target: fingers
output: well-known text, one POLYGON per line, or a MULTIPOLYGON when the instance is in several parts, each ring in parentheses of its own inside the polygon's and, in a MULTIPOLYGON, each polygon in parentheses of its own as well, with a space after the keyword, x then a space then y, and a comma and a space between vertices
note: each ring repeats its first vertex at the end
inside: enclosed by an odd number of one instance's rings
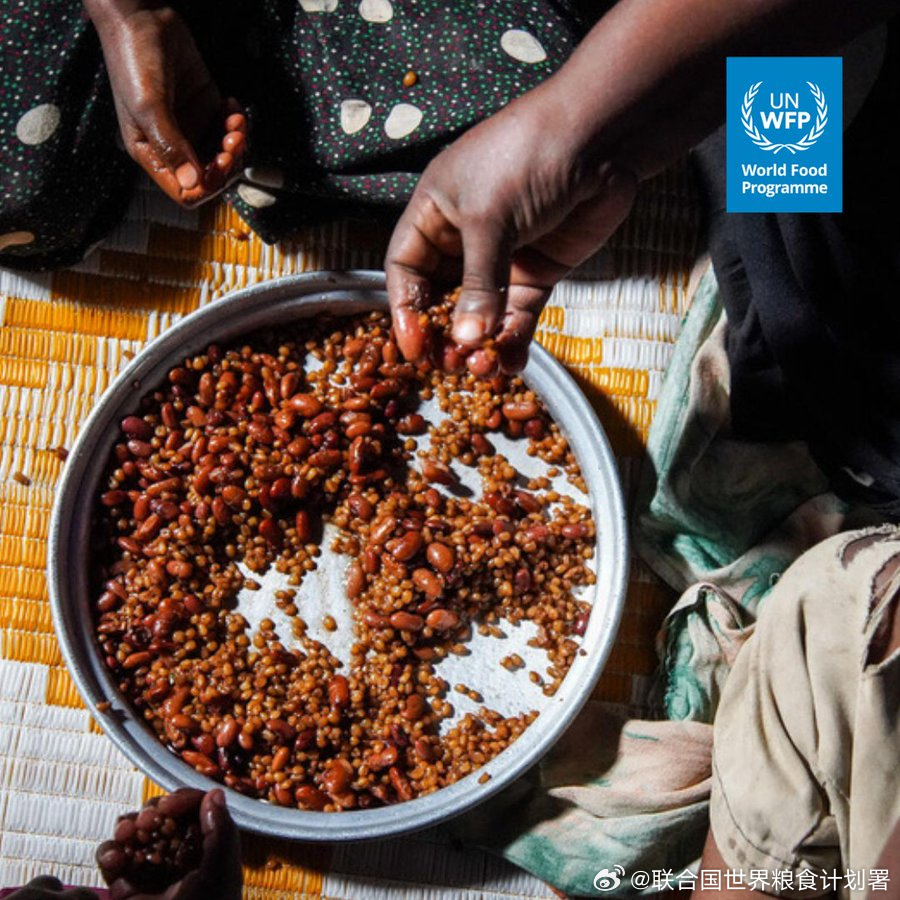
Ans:
POLYGON ((398 345, 404 356, 411 361, 419 361, 427 352, 427 334, 420 321, 422 313, 431 305, 432 279, 441 262, 442 252, 432 235, 438 234, 450 227, 437 205, 428 198, 422 198, 417 191, 395 228, 386 254, 385 267, 388 296, 398 345))
MULTIPOLYGON (((200 821, 203 838, 203 854, 198 875, 199 882, 204 889, 202 896, 215 896, 224 900, 239 900, 241 893, 240 841, 237 829, 228 811, 224 791, 215 788, 204 796, 200 810, 200 821)), ((177 894, 178 900, 187 900, 188 895, 177 894)))
POLYGON ((100 844, 95 853, 95 859, 103 877, 107 884, 112 884, 126 867, 128 860, 119 842, 115 840, 110 840, 100 844))
POLYGON ((540 313, 551 293, 551 289, 522 285, 511 285, 504 319, 501 332, 496 341, 496 348, 501 369, 508 373, 520 372, 526 365, 528 357, 528 348, 534 335, 540 313))
POLYGON ((201 165, 191 144, 180 131, 172 115, 164 109, 136 120, 137 132, 130 141, 125 139, 131 154, 170 198, 185 206, 194 206, 209 199, 226 187, 230 180, 242 170, 247 143, 247 120, 236 101, 232 99, 223 108, 224 135, 219 141, 219 149, 208 163, 201 165))
POLYGON ((453 320, 452 337, 462 347, 467 349, 477 347, 494 334, 505 307, 505 294, 509 277, 511 242, 506 236, 501 226, 494 223, 483 223, 468 225, 464 223, 461 229, 464 255, 462 287, 453 320))
POLYGON ((623 221, 633 205, 637 182, 632 173, 607 163, 600 173, 600 184, 596 194, 575 207, 558 226, 526 247, 520 248, 514 256, 505 316, 497 344, 501 367, 508 372, 520 371, 527 362, 528 346, 533 337, 540 313, 557 283, 604 244, 623 221))
POLYGON ((161 96, 158 102, 135 114, 136 124, 142 132, 148 146, 145 155, 150 158, 151 165, 157 170, 166 169, 171 172, 180 190, 189 191, 200 185, 202 170, 193 148, 178 126, 173 113, 169 110, 161 96))
POLYGON ((45 875, 39 876, 31 880, 25 887, 30 888, 58 891, 62 890, 63 886, 59 879, 54 876, 45 875))
POLYGON ((204 796, 203 790, 189 788, 182 788, 174 792, 160 797, 156 805, 157 811, 163 816, 170 816, 174 818, 180 818, 199 806, 204 796))

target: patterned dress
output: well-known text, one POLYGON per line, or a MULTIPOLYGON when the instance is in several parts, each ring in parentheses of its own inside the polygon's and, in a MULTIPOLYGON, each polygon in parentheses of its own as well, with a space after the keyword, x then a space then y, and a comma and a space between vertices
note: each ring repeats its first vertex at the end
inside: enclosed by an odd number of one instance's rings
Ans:
MULTIPOLYGON (((574 3, 560 0, 231 0, 189 0, 176 6, 185 18, 223 96, 236 96, 248 111, 250 140, 244 175, 225 195, 251 227, 269 242, 302 225, 336 215, 394 207, 407 199, 422 168, 442 146, 551 74, 568 57, 584 30, 574 3)), ((137 168, 123 150, 99 41, 78 0, 0 0, 0 266, 42 270, 76 262, 117 223, 127 205, 137 168)))

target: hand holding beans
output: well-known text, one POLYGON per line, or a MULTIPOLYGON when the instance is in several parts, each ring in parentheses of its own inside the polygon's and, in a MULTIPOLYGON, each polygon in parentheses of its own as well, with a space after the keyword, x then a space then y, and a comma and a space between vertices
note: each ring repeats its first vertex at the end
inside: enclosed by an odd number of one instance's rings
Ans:
POLYGON ((439 300, 441 283, 463 284, 454 316, 451 343, 442 351, 444 367, 451 371, 466 363, 475 374, 486 375, 498 364, 508 373, 523 368, 539 314, 555 284, 608 240, 630 209, 636 191, 634 176, 619 164, 595 161, 568 113, 574 94, 559 97, 553 77, 462 136, 434 159, 425 171, 392 236, 385 263, 389 296, 399 345, 407 360, 420 360, 432 350, 424 312, 439 300))
POLYGON ((230 177, 241 171, 246 142, 246 120, 236 100, 223 101, 183 19, 173 8, 143 0, 84 0, 100 37, 125 149, 170 198, 188 207, 206 200, 224 188, 230 177))
POLYGON ((184 788, 168 795, 150 800, 140 811, 122 817, 116 825, 113 839, 102 844, 97 851, 97 861, 113 900, 238 900, 241 894, 241 874, 238 833, 228 813, 223 792, 217 789, 204 795, 202 791, 184 788))

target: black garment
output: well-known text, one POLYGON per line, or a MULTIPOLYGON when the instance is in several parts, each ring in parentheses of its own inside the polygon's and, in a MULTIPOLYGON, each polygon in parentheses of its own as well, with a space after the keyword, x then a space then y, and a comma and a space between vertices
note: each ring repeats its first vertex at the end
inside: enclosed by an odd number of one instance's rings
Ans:
MULTIPOLYGON (((355 212, 395 214, 411 193, 424 166, 446 143, 550 76, 569 56, 586 29, 577 8, 584 0, 506 0, 502 3, 460 0, 172 0, 184 16, 223 96, 236 96, 248 114, 250 135, 243 179, 225 194, 246 222, 267 241, 278 240, 300 226, 355 212)), ((118 124, 99 41, 78 0, 0 0, 0 267, 46 269, 74 263, 122 217, 137 169, 117 143, 118 124)))
POLYGON ((735 434, 751 440, 805 439, 838 493, 867 504, 888 516, 900 517, 900 219, 900 163, 891 125, 897 114, 900 83, 900 35, 892 22, 884 62, 875 85, 844 136, 844 212, 840 214, 729 214, 725 212, 724 130, 715 134, 694 153, 708 206, 710 250, 729 324, 727 347, 731 369, 731 411, 735 434))

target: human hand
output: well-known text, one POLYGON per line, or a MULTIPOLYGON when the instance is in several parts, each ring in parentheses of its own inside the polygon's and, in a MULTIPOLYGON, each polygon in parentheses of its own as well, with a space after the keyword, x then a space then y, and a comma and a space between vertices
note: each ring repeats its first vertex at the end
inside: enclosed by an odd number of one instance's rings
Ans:
MULTIPOLYGON (((240 900, 242 883, 238 833, 227 810, 223 791, 218 788, 207 793, 194 789, 181 789, 171 794, 150 800, 140 812, 124 816, 117 823, 113 840, 104 843, 97 849, 96 858, 113 900, 240 900), (199 822, 198 859, 194 867, 173 884, 158 886, 153 883, 153 870, 129 868, 133 860, 127 854, 127 848, 134 842, 137 829, 154 831, 166 817, 183 823, 192 819, 199 822)), ((182 863, 192 862, 183 858, 182 863)))
POLYGON ((84 0, 100 36, 125 149, 171 199, 186 206, 196 205, 224 189, 230 177, 240 172, 246 141, 246 120, 236 100, 224 102, 183 19, 172 8, 143 0, 84 0))
POLYGON ((27 884, 11 892, 0 890, 0 896, 9 900, 97 900, 97 894, 90 889, 81 887, 65 888, 57 878, 52 876, 41 876, 32 880, 27 884))
POLYGON ((474 350, 494 336, 501 366, 509 372, 523 368, 539 314, 557 282, 604 244, 629 212, 636 192, 636 177, 620 164, 593 159, 581 126, 558 99, 552 79, 465 134, 430 163, 394 231, 386 256, 387 285, 398 343, 406 358, 416 361, 429 351, 427 330, 423 327, 422 312, 438 300, 436 282, 459 283, 461 261, 461 290, 454 317, 452 338, 464 352, 474 350))

